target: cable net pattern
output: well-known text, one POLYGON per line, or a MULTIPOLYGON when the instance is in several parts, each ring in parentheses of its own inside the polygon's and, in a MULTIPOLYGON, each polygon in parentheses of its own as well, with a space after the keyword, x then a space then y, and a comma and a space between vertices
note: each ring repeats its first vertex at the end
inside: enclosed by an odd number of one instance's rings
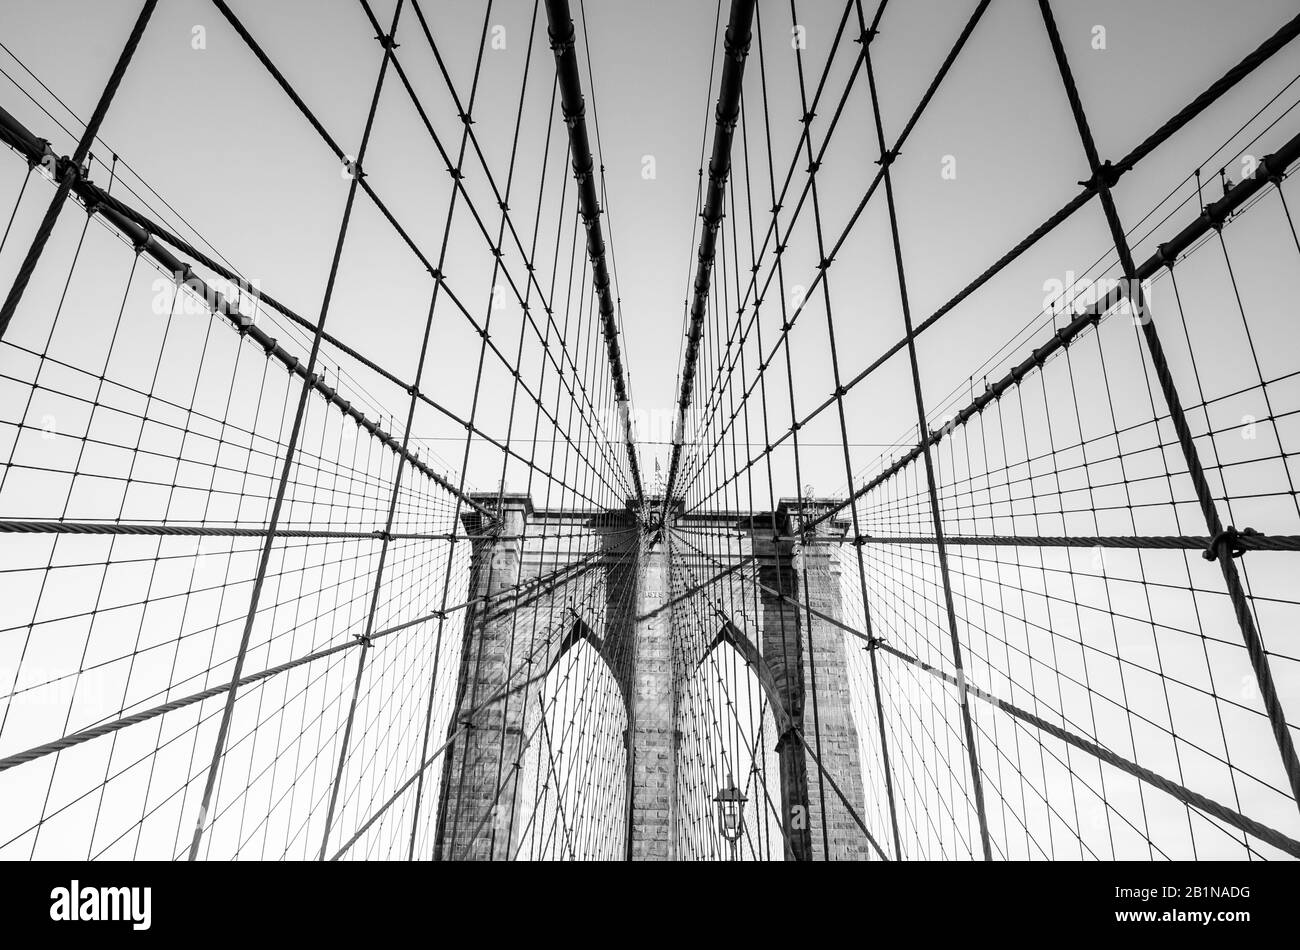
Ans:
POLYGON ((191 222, 179 180, 147 166, 148 141, 116 118, 149 109, 185 128, 177 91, 143 86, 167 64, 149 38, 177 14, 144 1, 90 113, 64 104, 61 82, 0 42, 0 537, 0 858, 579 860, 1300 858, 1299 657, 1286 636, 1298 624, 1300 376, 1293 329, 1300 245, 1294 217, 1300 16, 1253 37, 1224 36, 1225 57, 1165 103, 1140 101, 1119 122, 1086 57, 1084 13, 1044 0, 1013 8, 977 0, 937 17, 922 4, 728 0, 698 22, 714 27, 671 435, 652 480, 635 426, 615 247, 618 195, 609 195, 597 108, 602 12, 562 0, 515 4, 361 0, 299 23, 279 9, 212 1, 213 82, 233 83, 269 119, 256 138, 193 160, 222 194, 191 222))

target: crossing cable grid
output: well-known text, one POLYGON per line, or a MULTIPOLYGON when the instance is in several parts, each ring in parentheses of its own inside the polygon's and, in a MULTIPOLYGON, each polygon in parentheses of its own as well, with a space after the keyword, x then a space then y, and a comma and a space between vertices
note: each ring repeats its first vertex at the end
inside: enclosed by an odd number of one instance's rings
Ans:
MULTIPOLYGON (((1292 43, 1300 20, 1289 22, 1114 163, 1098 159, 1050 5, 1041 3, 1043 41, 1062 79, 1068 127, 1084 144, 1090 175, 1074 198, 923 320, 911 320, 908 292, 913 265, 900 238, 909 200, 897 184, 905 143, 946 90, 953 66, 991 36, 978 28, 991 5, 977 2, 896 139, 884 124, 872 53, 898 8, 881 3, 871 20, 854 0, 842 8, 820 74, 806 78, 799 48, 788 63, 774 55, 805 22, 797 6, 764 45, 768 5, 756 11, 750 83, 743 92, 720 270, 689 331, 699 342, 700 372, 678 409, 691 408, 688 461, 672 483, 688 514, 778 510, 775 486, 793 486, 788 506, 800 516, 786 538, 795 588, 733 569, 751 554, 722 517, 709 528, 677 526, 678 546, 708 560, 716 586, 748 585, 751 596, 784 604, 804 622, 809 679, 825 661, 816 632, 832 626, 844 636, 858 742, 862 747, 867 833, 901 857, 1127 857, 1300 854, 1292 698, 1282 691, 1298 658, 1278 639, 1297 607, 1287 582, 1297 547, 1292 438, 1294 362, 1267 344, 1287 349, 1280 312, 1251 291, 1294 269, 1298 243, 1285 186, 1300 140, 1285 138, 1289 107, 1273 124, 1247 123, 1210 158, 1217 170, 1249 155, 1251 169, 1214 198, 1195 173, 1156 209, 1164 218, 1144 233, 1125 232, 1109 195, 1135 167, 1292 43), (918 337, 972 304, 996 276, 1013 272, 1096 196, 1113 237, 1110 269, 1091 267, 1086 276, 1115 286, 1099 293, 1067 283, 1033 323, 1032 343, 1002 350, 982 383, 966 377, 942 406, 926 407, 918 337), (862 368, 862 335, 834 311, 862 319, 862 281, 837 296, 834 264, 857 258, 873 218, 867 206, 883 190, 883 252, 893 260, 902 338, 862 368), (863 424, 900 373, 916 396, 916 420, 892 453, 870 462, 855 448, 870 439, 863 424), (852 105, 865 99, 879 157, 858 203, 842 211, 848 162, 852 105), (825 587, 810 575, 814 539, 837 523, 847 536, 836 557, 842 607, 832 612, 799 593, 825 587), (794 88, 801 132, 778 168, 772 110, 777 91, 794 88), (837 454, 848 496, 814 497, 807 474, 831 470, 837 454), (797 368, 822 365, 835 388, 825 399, 797 368), (1235 316, 1230 334, 1216 336, 1218 307, 1235 316), (828 178, 839 187, 834 208, 825 198, 828 178)), ((831 769, 811 766, 809 795, 825 809, 849 783, 831 769)), ((807 737, 815 752, 825 718, 813 709, 807 737)), ((827 821, 814 831, 833 852, 827 821)))
MULTIPOLYGON (((356 9, 379 42, 358 31, 357 63, 373 70, 369 128, 387 134, 379 100, 404 95, 415 107, 410 137, 447 161, 441 192, 427 198, 444 233, 431 243, 380 196, 394 179, 379 151, 348 158, 289 77, 226 4, 214 4, 297 118, 344 165, 342 208, 321 314, 307 319, 161 221, 168 216, 89 178, 90 161, 63 159, 16 111, 0 113, 0 137, 26 167, 0 252, 15 251, 46 166, 84 212, 74 235, 65 214, 50 235, 4 340, 6 463, 0 478, 3 529, 27 553, 5 569, 5 674, 0 753, 6 808, 0 848, 12 855, 251 857, 430 857, 445 755, 477 719, 520 699, 547 711, 552 756, 611 745, 608 735, 558 728, 559 721, 601 709, 598 691, 573 684, 603 682, 580 649, 554 655, 571 624, 533 606, 530 649, 504 683, 452 717, 466 620, 490 610, 525 617, 529 603, 570 604, 598 628, 605 607, 594 535, 582 525, 529 531, 528 545, 546 568, 499 593, 471 594, 471 546, 513 542, 498 514, 507 485, 558 509, 620 509, 632 493, 628 462, 613 455, 602 420, 618 418, 615 388, 598 333, 568 178, 554 67, 540 54, 540 4, 518 28, 528 47, 504 66, 483 56, 494 12, 485 10, 474 79, 454 78, 436 38, 449 29, 417 2, 397 3, 387 24, 362 0, 356 9), (349 250, 385 228, 425 276, 424 319, 408 330, 414 369, 396 372, 357 345, 349 250), (421 456, 415 435, 462 430, 461 466, 454 474, 421 456), (478 71, 496 68, 515 91, 511 109, 477 105, 478 71), (422 371, 436 337, 441 358, 473 371, 466 383, 422 371), (513 144, 509 167, 492 165, 482 139, 499 123, 513 144), (459 397, 478 388, 510 394, 508 415, 459 397), (417 59, 443 83, 431 92, 411 79, 417 59), (457 103, 451 116, 424 103, 431 94, 457 103), (472 471, 499 489, 472 492, 472 471)), ((622 839, 599 821, 623 784, 581 783, 556 759, 583 826, 566 839, 575 856, 607 855, 622 839)), ((533 806, 535 828, 551 831, 555 782, 533 806)))
POLYGON ((311 152, 295 174, 322 174, 312 207, 276 207, 303 237, 306 283, 273 270, 263 286, 209 243, 101 140, 104 119, 132 106, 123 79, 148 61, 147 2, 88 122, 59 123, 35 73, 0 102, 0 140, 17 159, 0 172, 0 270, 11 280, 0 324, 0 533, 7 535, 0 582, 0 855, 22 857, 574 859, 629 857, 637 795, 629 710, 643 563, 665 558, 673 730, 671 848, 675 857, 705 859, 1300 856, 1294 737, 1296 654, 1281 638, 1300 610, 1291 587, 1300 532, 1293 463, 1298 379, 1283 306, 1266 290, 1297 270, 1289 175, 1300 155, 1291 82, 1207 156, 1137 225, 1123 191, 1183 130, 1212 124, 1216 102, 1293 54, 1300 18, 1287 23, 1116 162, 1105 162, 1089 125, 1095 106, 1048 2, 1030 25, 1052 77, 1062 142, 1077 143, 1087 180, 1060 182, 1074 197, 953 295, 909 240, 931 181, 911 177, 902 146, 929 135, 967 60, 1001 41, 987 0, 947 26, 941 64, 924 90, 877 75, 876 45, 909 32, 905 5, 730 4, 666 498, 643 496, 612 283, 580 75, 589 32, 559 0, 508 8, 486 1, 478 23, 414 0, 352 4, 346 61, 366 120, 338 130, 258 23, 213 0, 234 50, 311 152), (1106 252, 1022 326, 988 321, 980 340, 1011 339, 977 370, 930 349, 970 350, 961 322, 1003 278, 1040 282, 1098 247, 1065 239, 1096 197, 1106 252), (728 785, 745 795, 743 834, 731 845, 717 833, 716 798, 728 785), (404 155, 443 169, 447 175, 408 175, 404 155), (818 43, 797 42, 812 17, 827 17, 818 43), (317 314, 282 302, 319 291, 317 314), (415 447, 446 441, 450 464, 415 447))

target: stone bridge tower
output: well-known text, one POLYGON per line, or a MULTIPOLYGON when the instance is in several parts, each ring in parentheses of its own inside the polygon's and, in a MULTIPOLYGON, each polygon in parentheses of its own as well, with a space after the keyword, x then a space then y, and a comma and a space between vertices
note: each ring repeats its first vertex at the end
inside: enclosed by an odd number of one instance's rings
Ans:
MULTIPOLYGON (((586 640, 605 661, 621 692, 628 725, 624 740, 628 784, 624 856, 630 860, 673 860, 677 855, 677 723, 672 602, 684 593, 673 589, 669 564, 671 538, 641 527, 637 512, 538 511, 527 494, 501 496, 501 528, 487 538, 477 512, 462 516, 472 542, 469 607, 464 624, 456 710, 449 728, 457 733, 443 759, 435 856, 440 859, 503 860, 518 848, 518 823, 487 818, 515 813, 515 782, 529 720, 520 684, 539 682, 569 648, 586 640), (589 534, 592 542, 568 555, 527 543, 532 537, 589 534), (586 603, 570 604, 563 585, 581 572, 596 576, 586 603), (540 651, 533 631, 558 627, 563 632, 540 651)), ((857 732, 850 712, 847 658, 843 632, 823 617, 841 618, 841 594, 836 548, 842 541, 846 524, 830 519, 800 541, 802 523, 825 511, 829 502, 783 500, 775 512, 684 516, 695 527, 739 528, 742 546, 757 563, 761 615, 754 631, 721 620, 710 648, 726 641, 738 650, 767 694, 777 723, 785 857, 789 860, 865 859, 866 841, 840 797, 818 779, 813 736, 820 734, 820 761, 860 816, 865 813, 857 732)), ((474 499, 496 509, 499 495, 485 492, 474 499)))

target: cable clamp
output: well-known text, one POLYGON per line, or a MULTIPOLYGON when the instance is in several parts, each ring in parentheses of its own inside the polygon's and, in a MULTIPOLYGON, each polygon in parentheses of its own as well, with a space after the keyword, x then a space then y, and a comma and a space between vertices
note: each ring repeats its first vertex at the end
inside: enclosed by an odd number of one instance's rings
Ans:
POLYGON ((1158 244, 1155 256, 1156 260, 1163 266, 1171 270, 1173 269, 1177 261, 1177 253, 1171 252, 1169 242, 1158 244))
POLYGON ((1203 207, 1201 218, 1212 228, 1217 232, 1222 230, 1228 216, 1228 211, 1225 209, 1217 209, 1218 202, 1203 207))
POLYGON ((1239 557, 1250 549, 1240 540, 1245 537, 1259 537, 1259 532, 1252 528, 1245 528, 1239 531, 1230 525, 1213 536, 1202 555, 1205 560, 1210 561, 1217 560, 1220 556, 1220 547, 1225 545, 1229 557, 1234 559, 1239 557))
POLYGON ((40 144, 42 148, 41 156, 37 158, 28 157, 28 164, 33 169, 39 166, 43 166, 53 174, 54 167, 57 163, 58 156, 55 153, 49 140, 41 138, 37 140, 40 144))
POLYGON ((1103 185, 1108 189, 1115 187, 1115 183, 1119 181, 1120 171, 1107 159, 1098 166, 1092 177, 1085 181, 1078 182, 1082 186, 1096 190, 1100 190, 1103 185))
POLYGON ((557 58, 561 57, 574 48, 575 37, 576 33, 572 19, 570 20, 567 34, 558 36, 553 31, 548 28, 548 32, 550 39, 550 45, 557 58))
POLYGON ((353 639, 362 645, 362 649, 368 649, 373 646, 372 637, 366 634, 355 634, 353 639))
POLYGON ((1267 180, 1276 186, 1281 184, 1283 180, 1285 169, 1280 162, 1278 162, 1275 155, 1268 155, 1259 161, 1259 167, 1256 171, 1256 176, 1258 176, 1261 170, 1264 172, 1267 180))
MULTIPOLYGON (((103 203, 101 199, 102 192, 97 189, 88 191, 83 200, 84 208, 88 216, 92 216, 96 213, 103 203)), ((146 230, 144 240, 138 243, 137 248, 137 253, 141 253, 147 244, 150 236, 146 230)))
POLYGON ((66 179, 69 187, 75 185, 78 180, 88 180, 88 168, 79 167, 72 161, 71 157, 64 156, 56 159, 54 170, 56 181, 62 183, 66 179))
POLYGON ((735 62, 743 63, 749 51, 752 38, 752 32, 744 37, 733 39, 730 27, 724 34, 724 53, 735 62))

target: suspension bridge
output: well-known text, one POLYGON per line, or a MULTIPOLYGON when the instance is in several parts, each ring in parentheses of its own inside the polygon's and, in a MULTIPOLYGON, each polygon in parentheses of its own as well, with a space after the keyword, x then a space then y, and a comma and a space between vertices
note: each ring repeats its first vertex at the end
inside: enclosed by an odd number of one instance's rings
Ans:
POLYGON ((899 0, 733 0, 692 6, 673 30, 702 38, 709 87, 692 90, 701 118, 694 208, 678 222, 681 314, 651 313, 630 295, 644 215, 622 216, 606 145, 620 120, 619 51, 638 41, 604 4, 551 0, 343 0, 330 4, 113 4, 77 77, 33 60, 17 23, 0 47, 0 462, 0 858, 219 860, 721 860, 1286 859, 1300 857, 1300 599, 1300 350, 1293 172, 1300 157, 1300 17, 1228 27, 1158 95, 1131 86, 1124 124, 1096 100, 1106 33, 1081 6, 1037 0, 904 4, 899 0), (655 369, 629 341, 680 321, 680 363, 655 369), (670 424, 649 427, 632 394, 672 376, 670 424), (170 88, 200 73, 241 105, 214 111, 170 88), (193 156, 164 186, 148 156, 172 138, 193 156), (1005 140, 980 162, 981 122, 1005 140), (943 147, 963 120, 972 145, 943 147))

